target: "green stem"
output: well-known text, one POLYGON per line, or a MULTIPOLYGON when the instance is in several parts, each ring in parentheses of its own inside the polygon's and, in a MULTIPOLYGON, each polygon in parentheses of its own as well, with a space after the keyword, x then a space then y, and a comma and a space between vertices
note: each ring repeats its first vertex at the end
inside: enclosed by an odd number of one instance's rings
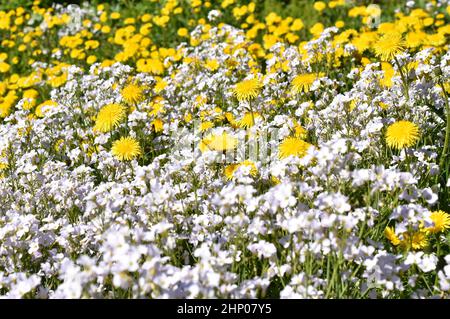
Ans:
POLYGON ((249 108, 251 113, 252 119, 252 125, 256 124, 255 123, 253 108, 252 109, 251 101, 249 101, 249 108))
POLYGON ((446 127, 444 143, 439 163, 441 183, 440 202, 446 209, 448 205, 447 200, 448 195, 446 191, 447 187, 448 167, 447 167, 449 160, 450 162, 449 155, 450 133, 450 108, 448 100, 448 95, 446 91, 442 82, 438 82, 443 92, 445 100, 446 120, 446 127))
POLYGON ((405 93, 406 100, 409 101, 409 90, 406 76, 405 75, 399 62, 395 56, 394 59, 399 70, 403 84, 404 89, 405 93))

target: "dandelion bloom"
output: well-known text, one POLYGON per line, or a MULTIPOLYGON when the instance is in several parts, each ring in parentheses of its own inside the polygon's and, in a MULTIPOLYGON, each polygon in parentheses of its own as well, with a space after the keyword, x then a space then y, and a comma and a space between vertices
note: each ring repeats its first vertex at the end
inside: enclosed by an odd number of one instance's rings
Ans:
POLYGON ((164 71, 164 64, 160 61, 157 59, 149 58, 151 59, 139 59, 136 64, 137 70, 139 72, 143 72, 150 73, 155 75, 159 75, 163 73, 164 71))
POLYGON ((154 87, 154 89, 155 93, 159 94, 161 92, 166 88, 168 84, 167 82, 163 80, 158 80, 160 81, 157 81, 154 87))
POLYGON ((258 78, 252 78, 254 79, 250 79, 242 81, 236 84, 235 88, 234 89, 234 93, 238 100, 241 101, 248 101, 257 97, 262 87, 262 85, 258 78))
POLYGON ((315 10, 320 12, 324 10, 326 8, 326 4, 322 1, 318 1, 316 2, 315 2, 313 6, 315 10))
POLYGON ((123 98, 127 103, 131 104, 135 104, 143 100, 143 90, 140 86, 135 83, 131 83, 127 85, 121 90, 121 94, 123 98))
POLYGON ((296 76, 293 80, 291 84, 293 92, 297 94, 303 91, 305 93, 309 92, 311 86, 314 82, 316 79, 316 75, 311 73, 306 73, 308 74, 301 74, 296 76))
POLYGON ((125 115, 125 107, 119 104, 110 104, 103 107, 99 112, 95 123, 94 130, 102 132, 109 132, 114 128, 124 119, 125 115))
POLYGON ((284 139, 282 143, 280 144, 279 149, 279 156, 281 159, 286 158, 290 156, 296 156, 300 158, 306 155, 308 151, 308 150, 311 146, 312 145, 308 143, 299 138, 295 137, 289 137, 285 139, 284 139))
POLYGON ((112 146, 112 154, 118 159, 122 161, 128 161, 134 159, 142 153, 139 143, 133 137, 127 136, 129 137, 122 137, 114 142, 112 146))
POLYGON ((51 100, 47 100, 37 106, 35 110, 35 114, 39 117, 43 117, 45 113, 49 111, 51 108, 56 106, 57 104, 57 102, 51 100))
POLYGON ((409 147, 416 143, 420 136, 419 129, 417 125, 411 122, 402 120, 403 121, 398 121, 392 124, 387 128, 386 135, 386 142, 389 147, 397 149, 401 149, 405 147, 409 147))
POLYGON ((431 213, 430 218, 432 220, 434 224, 432 227, 428 227, 426 230, 431 233, 438 233, 450 228, 450 214, 447 213, 441 210, 439 210, 431 213))
POLYGON ((239 168, 243 166, 247 166, 250 167, 250 175, 254 177, 257 173, 257 169, 254 162, 247 160, 246 160, 241 163, 233 164, 228 165, 225 169, 224 172, 224 173, 227 179, 230 180, 233 178, 234 174, 239 168))
POLYGON ((385 237, 395 246, 399 245, 401 241, 395 233, 394 229, 391 227, 386 227, 385 231, 384 232, 385 237))
POLYGON ((237 145, 238 140, 234 137, 225 132, 221 134, 211 134, 206 137, 201 141, 200 146, 200 150, 203 152, 207 150, 219 151, 223 151, 230 150, 234 149, 237 145))
POLYGON ((0 73, 5 73, 9 71, 10 69, 10 65, 2 61, 0 61, 0 73))
POLYGON ((208 70, 212 71, 216 71, 220 66, 219 62, 215 59, 208 59, 205 64, 205 66, 208 70))
POLYGON ((262 116, 258 113, 254 112, 248 112, 244 114, 244 115, 239 121, 238 123, 240 127, 244 128, 248 128, 253 126, 254 124, 254 120, 262 116))
POLYGON ((423 249, 423 248, 427 247, 428 243, 428 239, 426 234, 424 231, 420 230, 411 234, 407 232, 403 233, 403 239, 400 244, 404 249, 408 250, 411 248, 417 250, 423 249))
POLYGON ((391 32, 384 35, 378 39, 374 45, 375 54, 383 60, 385 61, 392 60, 397 54, 401 53, 404 49, 404 42, 400 33, 395 32, 391 32))
POLYGON ((201 122, 199 129, 202 132, 206 131, 214 127, 214 123, 210 121, 204 121, 206 122, 201 122))
POLYGON ((152 125, 156 133, 163 131, 164 125, 163 121, 159 119, 156 119, 152 121, 151 124, 152 125))
POLYGON ((301 139, 306 137, 307 135, 307 130, 300 125, 301 124, 296 124, 294 127, 294 133, 295 137, 296 137, 301 139))

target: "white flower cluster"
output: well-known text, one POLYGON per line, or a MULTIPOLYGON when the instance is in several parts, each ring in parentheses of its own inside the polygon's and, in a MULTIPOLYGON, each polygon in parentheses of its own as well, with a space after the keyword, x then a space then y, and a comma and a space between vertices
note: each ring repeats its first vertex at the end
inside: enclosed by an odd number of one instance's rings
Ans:
MULTIPOLYGON (((272 296, 271 291, 278 291, 281 298, 315 298, 351 296, 389 297, 400 296, 431 297, 450 291, 450 256, 445 257, 447 265, 442 268, 435 252, 412 250, 405 253, 386 240, 383 232, 388 223, 395 223, 394 234, 402 240, 408 231, 432 225, 429 216, 437 203, 438 183, 430 182, 439 172, 436 162, 438 146, 430 143, 396 153, 387 153, 384 137, 385 127, 396 120, 390 114, 397 114, 417 124, 424 136, 442 121, 430 107, 444 104, 431 76, 416 77, 412 82, 407 100, 399 77, 394 77, 392 88, 381 87, 379 64, 368 64, 362 72, 351 69, 341 76, 353 78, 353 87, 323 74, 315 80, 309 92, 301 95, 291 91, 290 83, 298 74, 313 71, 297 47, 273 46, 273 57, 267 64, 268 74, 252 67, 252 59, 241 31, 226 26, 209 30, 209 37, 198 46, 185 48, 185 60, 170 67, 169 75, 159 80, 145 74, 134 75, 130 67, 119 64, 104 68, 96 64, 86 73, 75 67, 69 68, 68 83, 50 93, 57 105, 46 108, 42 118, 31 121, 27 110, 13 112, 0 127, 0 149, 11 163, 0 183, 0 292, 8 298, 32 296, 56 298, 105 297, 199 298, 228 297, 234 298, 272 296), (202 136, 186 116, 194 113, 202 114, 202 121, 215 123, 207 133, 226 132, 246 144, 261 135, 277 132, 279 138, 266 141, 277 149, 281 139, 291 135, 296 123, 302 123, 312 146, 304 157, 280 158, 275 151, 253 161, 255 166, 241 165, 230 178, 225 178, 222 152, 201 151, 198 146, 202 136), (144 88, 144 97, 112 132, 101 133, 93 130, 96 114, 107 104, 124 102, 121 91, 131 77, 144 88), (140 141, 145 157, 123 163, 111 154, 111 144, 122 131, 140 141), (233 93, 234 85, 245 78, 258 78, 262 83, 261 92, 250 102, 237 100, 233 93), (248 130, 228 124, 225 113, 238 121, 250 110, 261 115, 248 130), (214 71, 199 67, 197 61, 217 60, 219 66, 214 71), (419 282, 428 273, 439 278, 426 289, 419 282), (163 121, 162 130, 156 132, 150 123, 156 119, 163 121), (163 89, 154 89, 157 81, 166 83, 163 89), (160 110, 151 109, 156 97, 160 110), (385 107, 395 111, 386 114, 385 107)), ((329 29, 317 40, 311 41, 309 48, 316 55, 331 49, 329 42, 336 30, 329 29)), ((403 58, 404 63, 418 63, 418 70, 437 67, 422 59, 424 52, 403 58)), ((192 35, 202 35, 205 31, 198 27, 192 35)), ((219 16, 220 12, 211 12, 209 19, 219 16)))

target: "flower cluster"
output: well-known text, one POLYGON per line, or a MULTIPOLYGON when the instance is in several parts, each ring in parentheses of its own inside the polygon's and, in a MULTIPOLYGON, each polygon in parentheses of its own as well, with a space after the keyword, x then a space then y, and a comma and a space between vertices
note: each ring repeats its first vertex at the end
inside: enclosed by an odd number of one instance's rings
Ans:
POLYGON ((131 8, 120 10, 107 4, 44 8, 38 0, 30 7, 0 11, 0 209, 0 295, 10 298, 413 298, 450 297, 450 49, 450 8, 446 0, 432 1, 423 6, 399 1, 396 13, 379 6, 356 6, 345 1, 317 1, 309 8, 319 20, 313 22, 271 13, 267 15, 253 2, 237 0, 211 1, 148 1, 135 16, 131 8), (385 22, 374 23, 386 10, 385 22))

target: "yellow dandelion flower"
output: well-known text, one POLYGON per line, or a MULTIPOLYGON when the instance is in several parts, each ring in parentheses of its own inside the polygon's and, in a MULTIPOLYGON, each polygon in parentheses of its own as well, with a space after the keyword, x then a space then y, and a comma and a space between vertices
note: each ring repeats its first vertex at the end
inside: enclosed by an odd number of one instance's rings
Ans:
POLYGON ((411 248, 417 250, 419 250, 425 248, 428 244, 428 240, 427 236, 425 232, 421 230, 418 231, 411 234, 407 232, 403 233, 403 239, 400 243, 400 244, 403 248, 407 250, 411 248))
POLYGON ((4 162, 0 162, 0 171, 3 170, 7 169, 9 165, 7 164, 9 163, 4 162))
POLYGON ((285 139, 284 139, 282 143, 280 144, 279 149, 279 158, 284 159, 282 158, 286 158, 290 156, 296 156, 300 158, 304 157, 307 154, 308 150, 311 146, 312 145, 308 143, 299 138, 295 137, 289 137, 285 139))
POLYGON ((212 128, 213 128, 214 125, 213 122, 209 121, 205 121, 201 123, 200 126, 199 130, 202 132, 206 131, 212 128))
POLYGON ((129 137, 122 137, 118 140, 113 143, 111 151, 114 156, 119 160, 124 161, 128 161, 134 159, 142 153, 139 143, 133 137, 127 136, 129 137))
POLYGON ((167 82, 161 79, 162 80, 157 81, 157 83, 155 85, 154 89, 155 93, 159 94, 159 93, 163 91, 168 84, 167 82))
POLYGON ((204 138, 200 143, 200 149, 203 153, 208 150, 217 151, 221 151, 232 150, 237 146, 238 140, 234 137, 225 132, 221 134, 211 134, 204 138))
POLYGON ((234 172, 238 169, 239 165, 240 164, 230 164, 225 168, 224 173, 227 179, 230 180, 234 177, 233 176, 234 172))
POLYGON ((134 83, 131 83, 127 85, 121 90, 121 94, 123 98, 126 102, 130 104, 134 104, 138 103, 143 100, 144 96, 143 95, 143 90, 138 84, 134 83))
POLYGON ((57 102, 51 100, 47 100, 37 106, 35 110, 35 114, 39 117, 43 117, 45 113, 47 113, 48 112, 50 108, 55 107, 57 104, 57 102))
POLYGON ((375 54, 383 60, 385 61, 392 60, 395 56, 403 51, 405 46, 404 42, 400 33, 395 32, 391 32, 385 34, 378 39, 374 45, 375 54))
POLYGON ((307 130, 301 126, 301 125, 297 123, 294 127, 294 133, 295 137, 302 139, 306 137, 307 135, 307 130))
POLYGON ((192 115, 191 113, 187 113, 186 115, 185 113, 184 120, 187 124, 188 123, 192 121, 192 115))
POLYGON ((245 166, 249 166, 250 168, 250 175, 254 177, 257 173, 257 169, 255 163, 251 161, 247 160, 246 160, 241 163, 233 164, 228 165, 225 169, 224 172, 224 173, 227 179, 230 180, 233 178, 234 174, 240 167, 245 166))
POLYGON ((258 78, 252 78, 254 79, 250 79, 242 81, 236 84, 235 88, 234 89, 234 93, 238 100, 241 101, 247 101, 256 98, 260 91, 262 87, 262 85, 258 78))
POLYGON ((392 85, 392 79, 395 74, 395 71, 391 64, 386 62, 382 62, 381 67, 382 65, 382 70, 384 74, 380 79, 380 84, 383 86, 387 87, 391 87, 392 85))
POLYGON ((397 149, 401 149, 405 147, 409 147, 416 143, 420 136, 420 132, 418 126, 412 122, 401 120, 403 121, 398 121, 392 124, 387 128, 386 135, 386 142, 389 147, 397 149))
POLYGON ((237 128, 239 127, 238 122, 238 120, 237 122, 234 116, 231 112, 226 112, 225 115, 226 120, 228 121, 233 128, 237 128))
POLYGON ((322 1, 316 1, 313 6, 315 10, 320 12, 324 10, 326 8, 326 4, 322 1))
POLYGON ((386 227, 385 231, 384 232, 385 237, 395 246, 399 245, 401 241, 395 233, 394 229, 391 227, 386 227))
POLYGON ((205 64, 206 68, 213 72, 217 70, 220 66, 218 61, 215 59, 208 59, 205 64))
POLYGON ((163 99, 155 98, 153 102, 150 103, 151 109, 149 112, 150 115, 155 116, 156 116, 161 113, 165 113, 164 104, 163 105, 164 100, 163 99))
POLYGON ((195 100, 195 106, 197 107, 201 107, 205 105, 208 101, 207 97, 206 96, 198 95, 195 100))
POLYGON ((7 164, 9 163, 1 162, 0 163, 0 179, 4 178, 5 176, 5 172, 9 165, 7 164))
POLYGON ((54 76, 50 78, 46 81, 53 87, 56 88, 61 86, 67 82, 67 73, 64 73, 58 76, 54 76))
POLYGON ((309 92, 311 86, 314 82, 316 79, 316 75, 311 73, 306 73, 308 74, 301 74, 296 76, 293 80, 291 84, 292 89, 293 93, 297 94, 303 91, 305 93, 309 92))
POLYGON ((155 75, 159 75, 163 73, 164 71, 164 64, 160 61, 157 59, 149 58, 151 59, 139 59, 136 64, 137 70, 139 72, 150 73, 155 75))
POLYGON ((151 124, 153 126, 156 133, 163 131, 163 125, 164 125, 163 121, 159 119, 156 119, 152 121, 151 124))
POLYGON ((416 32, 411 32, 407 33, 405 40, 406 44, 409 48, 414 48, 412 49, 419 47, 423 43, 427 36, 426 32, 418 31, 416 32))
POLYGON ((280 179, 275 176, 272 175, 270 179, 273 184, 277 185, 281 183, 280 179))
POLYGON ((119 104, 110 104, 103 107, 99 112, 97 116, 94 128, 95 131, 104 132, 102 133, 108 132, 115 128, 125 116, 125 111, 126 111, 125 107, 119 104))
POLYGON ((386 110, 389 106, 387 104, 383 102, 379 102, 379 105, 381 109, 386 110))
POLYGON ((261 116, 259 113, 253 112, 246 112, 243 117, 238 121, 238 125, 243 128, 248 128, 253 126, 254 125, 254 121, 261 116))
POLYGON ((439 210, 431 213, 430 218, 433 222, 435 224, 431 227, 429 227, 425 230, 431 233, 438 233, 444 231, 449 228, 450 228, 450 214, 447 213, 441 210, 439 210))
POLYGON ((2 61, 0 61, 0 73, 5 73, 9 71, 10 69, 10 65, 2 61))

